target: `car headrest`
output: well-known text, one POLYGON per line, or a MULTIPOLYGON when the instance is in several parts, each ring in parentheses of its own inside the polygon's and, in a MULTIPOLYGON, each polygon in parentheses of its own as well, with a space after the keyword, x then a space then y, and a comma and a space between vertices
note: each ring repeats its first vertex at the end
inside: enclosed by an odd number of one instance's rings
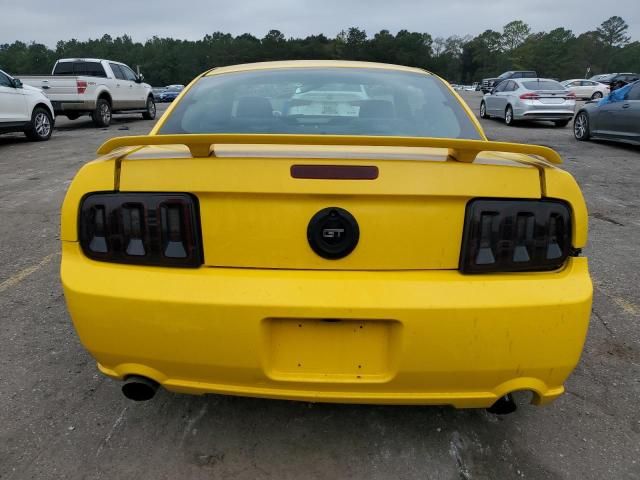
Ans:
POLYGON ((374 118, 387 117, 395 117, 395 112, 393 104, 391 101, 383 100, 368 100, 360 103, 359 117, 364 118, 369 118, 376 117, 374 118))
POLYGON ((273 116, 273 108, 268 98, 255 96, 247 96, 239 99, 236 111, 236 117, 264 118, 273 116))

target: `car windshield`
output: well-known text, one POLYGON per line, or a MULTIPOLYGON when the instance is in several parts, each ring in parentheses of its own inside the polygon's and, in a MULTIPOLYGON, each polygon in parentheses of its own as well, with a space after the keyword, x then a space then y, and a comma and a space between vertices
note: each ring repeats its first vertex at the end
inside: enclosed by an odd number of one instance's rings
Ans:
POLYGON ((479 132, 459 101, 454 97, 441 80, 431 75, 390 70, 355 68, 289 68, 228 73, 202 77, 184 96, 159 131, 160 134, 197 133, 257 133, 408 136, 481 139, 479 132))
POLYGON ((535 81, 528 81, 522 82, 523 86, 529 90, 564 90, 563 85, 556 81, 552 80, 537 80, 535 81))
POLYGON ((514 72, 509 71, 502 74, 497 78, 500 79, 504 79, 509 78, 512 74, 514 72))

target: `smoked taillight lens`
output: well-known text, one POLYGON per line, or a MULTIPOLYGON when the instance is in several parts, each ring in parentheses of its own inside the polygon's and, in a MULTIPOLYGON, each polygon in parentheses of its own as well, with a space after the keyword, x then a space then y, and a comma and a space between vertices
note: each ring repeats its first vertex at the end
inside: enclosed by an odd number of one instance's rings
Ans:
POLYGON ((91 259, 110 262, 182 267, 199 267, 203 262, 199 215, 197 198, 189 194, 179 193, 174 194, 156 193, 93 193, 84 197, 81 205, 79 217, 79 235, 82 251, 91 259))
POLYGON ((545 271, 560 268, 573 251, 571 243, 571 210, 567 203, 557 200, 520 200, 474 199, 467 204, 460 260, 460 270, 465 273, 509 272, 522 271, 545 271))

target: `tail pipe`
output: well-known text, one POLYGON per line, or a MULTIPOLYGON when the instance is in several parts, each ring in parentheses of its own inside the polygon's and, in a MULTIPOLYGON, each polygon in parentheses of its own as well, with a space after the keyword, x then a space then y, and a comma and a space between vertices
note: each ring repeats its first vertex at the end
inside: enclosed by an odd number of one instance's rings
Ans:
POLYGON ((126 378, 126 379, 122 387, 122 392, 126 398, 136 401, 146 401, 153 398, 159 386, 159 384, 153 380, 145 377, 133 375, 126 378))
POLYGON ((486 410, 490 413, 498 415, 503 415, 512 413, 516 411, 517 406, 511 393, 508 393, 500 398, 489 408, 486 410))

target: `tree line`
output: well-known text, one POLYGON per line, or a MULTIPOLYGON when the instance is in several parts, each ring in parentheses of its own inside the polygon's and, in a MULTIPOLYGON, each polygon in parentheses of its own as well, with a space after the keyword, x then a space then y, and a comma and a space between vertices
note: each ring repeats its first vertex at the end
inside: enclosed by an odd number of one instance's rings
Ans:
POLYGON ((578 78, 597 73, 640 71, 640 41, 631 41, 626 23, 620 16, 612 16, 594 30, 576 35, 570 30, 560 27, 547 32, 533 32, 524 21, 514 20, 503 27, 502 31, 487 30, 476 36, 433 37, 429 34, 402 30, 395 35, 384 29, 370 37, 366 31, 356 27, 340 32, 334 39, 321 34, 298 38, 287 38, 279 30, 271 30, 262 39, 247 33, 236 36, 216 31, 196 41, 154 37, 144 42, 134 42, 129 35, 113 38, 107 33, 99 39, 59 41, 54 49, 35 42, 28 44, 18 41, 0 46, 0 68, 14 75, 49 74, 56 59, 68 57, 105 58, 121 61, 133 67, 139 66, 147 81, 155 86, 179 83, 185 84, 203 71, 216 66, 262 61, 297 59, 335 59, 385 62, 425 68, 454 83, 471 83, 507 70, 534 69, 540 76, 559 79, 578 78))

